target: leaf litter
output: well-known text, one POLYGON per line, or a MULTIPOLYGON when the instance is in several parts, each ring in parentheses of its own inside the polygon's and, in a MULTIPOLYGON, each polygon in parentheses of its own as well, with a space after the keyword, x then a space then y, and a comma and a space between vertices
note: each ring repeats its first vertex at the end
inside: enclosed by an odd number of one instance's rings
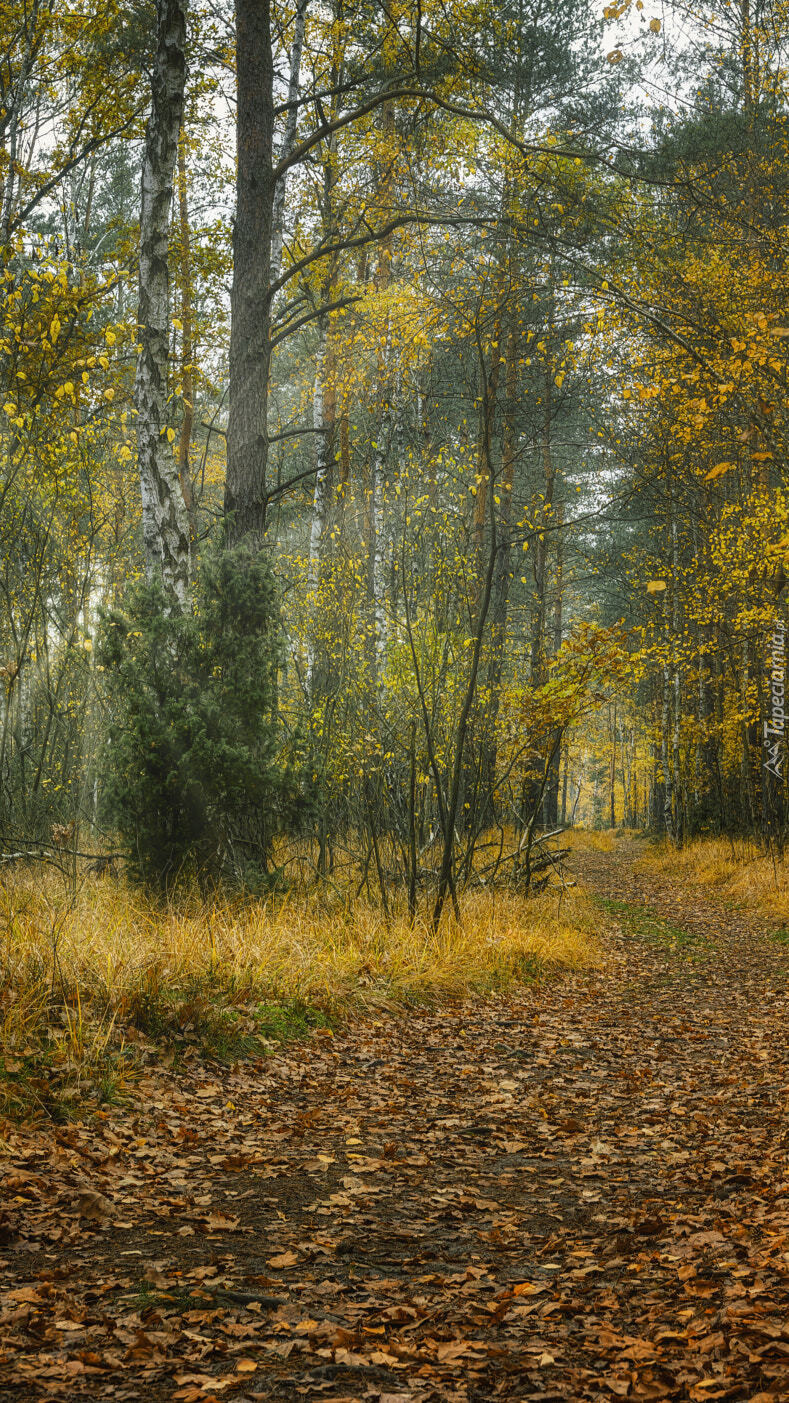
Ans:
POLYGON ((329 1403, 428 1403, 432 1400, 723 1400, 776 1403, 789 1397, 788 953, 752 922, 676 885, 637 873, 632 843, 612 853, 576 854, 582 877, 607 905, 607 969, 537 986, 516 996, 369 1021, 227 1070, 193 1060, 177 1070, 153 1064, 128 1104, 80 1124, 7 1128, 0 1155, 0 1400, 237 1400, 325 1400, 329 1403))

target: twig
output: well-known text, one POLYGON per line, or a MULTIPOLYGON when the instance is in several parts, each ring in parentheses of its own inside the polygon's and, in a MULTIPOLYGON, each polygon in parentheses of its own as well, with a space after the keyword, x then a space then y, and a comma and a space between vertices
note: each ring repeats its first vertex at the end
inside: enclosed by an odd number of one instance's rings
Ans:
POLYGON ((218 1287, 213 1291, 204 1284, 203 1288, 207 1294, 213 1295, 219 1298, 226 1298, 234 1303, 246 1305, 253 1304, 258 1304, 273 1308, 287 1304, 287 1298, 251 1292, 246 1292, 222 1287, 218 1287))

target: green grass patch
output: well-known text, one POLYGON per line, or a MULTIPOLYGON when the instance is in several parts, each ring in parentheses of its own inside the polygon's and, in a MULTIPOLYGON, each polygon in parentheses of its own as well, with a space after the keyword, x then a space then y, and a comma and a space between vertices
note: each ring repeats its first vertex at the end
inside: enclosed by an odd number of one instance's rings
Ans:
POLYGON ((24 1048, 18 1051, 0 1046, 0 1118, 18 1122, 38 1115, 59 1124, 92 1115, 106 1105, 123 1103, 132 1092, 143 1063, 168 1054, 175 1067, 187 1056, 225 1064, 272 1054, 280 1046, 309 1037, 315 1028, 331 1026, 326 1013, 299 999, 262 1001, 260 989, 211 976, 175 989, 145 981, 125 1000, 111 1026, 103 1029, 93 1024, 90 1018, 54 1008, 29 1028, 24 1048))
POLYGON ((326 1028, 331 1026, 331 1021, 323 1010, 297 1000, 291 1000, 286 1002, 262 1003, 255 1009, 255 1018, 257 1023, 258 1035, 268 1041, 279 1043, 285 1043, 305 1038, 316 1028, 326 1028))
POLYGON ((182 1314, 205 1307, 211 1300, 210 1294, 206 1289, 196 1285, 188 1284, 159 1288, 145 1281, 141 1281, 133 1291, 121 1294, 118 1298, 126 1308, 142 1313, 154 1309, 161 1311, 182 1314))
POLYGON ((259 992, 252 984, 209 974, 178 989, 165 988, 157 979, 148 985, 142 984, 125 1008, 125 1020, 154 1042, 166 1044, 181 1053, 193 1047, 205 1058, 225 1063, 266 1054, 275 1046, 308 1037, 315 1028, 328 1026, 329 1020, 324 1012, 301 1000, 261 1001, 259 992))
POLYGON ((106 1047, 96 1056, 78 1060, 63 1050, 63 1042, 45 1041, 18 1058, 9 1054, 0 1055, 0 1118, 16 1121, 39 1115, 59 1124, 83 1117, 86 1112, 95 1112, 106 1106, 120 1103, 126 1094, 138 1060, 133 1048, 106 1047))
POLYGON ((600 907, 609 915, 618 922, 629 936, 666 949, 690 959, 701 958, 706 952, 708 943, 703 936, 665 920, 650 907, 604 898, 597 898, 600 907))
POLYGON ((789 946, 789 929, 785 928, 780 928, 769 932, 770 939, 781 945, 789 946))

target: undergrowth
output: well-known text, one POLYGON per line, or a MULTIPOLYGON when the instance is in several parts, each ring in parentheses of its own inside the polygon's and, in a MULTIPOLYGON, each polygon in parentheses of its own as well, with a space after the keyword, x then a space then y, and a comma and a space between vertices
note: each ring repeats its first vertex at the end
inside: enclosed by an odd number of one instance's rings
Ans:
POLYGON ((789 925, 789 853, 782 859, 775 859, 755 842, 746 839, 703 838, 690 841, 678 850, 666 840, 655 844, 638 860, 637 869, 663 874, 691 884, 714 889, 724 901, 776 921, 782 926, 789 925))
POLYGON ((610 830, 600 830, 578 827, 567 830, 561 834, 561 845, 568 848, 572 851, 591 851, 610 852, 614 850, 616 833, 610 830))
POLYGON ((557 971, 601 962, 594 933, 600 921, 594 904, 576 889, 527 899, 512 893, 474 893, 463 900, 463 925, 448 918, 436 935, 421 918, 412 923, 404 912, 387 917, 373 904, 307 896, 261 899, 180 897, 178 903, 160 904, 113 876, 91 877, 70 893, 42 870, 19 868, 0 883, 0 1114, 18 1116, 35 1109, 58 1119, 126 1095, 141 1065, 150 1057, 206 1057, 227 1061, 264 1054, 283 1042, 371 1009, 399 1007, 503 989, 557 971))

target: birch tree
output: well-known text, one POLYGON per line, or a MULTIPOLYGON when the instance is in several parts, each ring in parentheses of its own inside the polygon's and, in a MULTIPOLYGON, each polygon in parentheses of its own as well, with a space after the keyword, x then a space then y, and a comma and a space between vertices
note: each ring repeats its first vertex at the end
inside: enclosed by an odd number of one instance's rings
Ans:
POLYGON ((146 130, 141 192, 139 280, 139 353, 135 386, 135 402, 145 566, 148 579, 160 579, 172 607, 183 607, 188 596, 190 561, 189 531, 176 458, 171 447, 175 431, 168 427, 167 401, 170 321, 169 233, 175 169, 183 111, 186 68, 186 0, 157 0, 157 49, 151 77, 151 107, 146 130))

